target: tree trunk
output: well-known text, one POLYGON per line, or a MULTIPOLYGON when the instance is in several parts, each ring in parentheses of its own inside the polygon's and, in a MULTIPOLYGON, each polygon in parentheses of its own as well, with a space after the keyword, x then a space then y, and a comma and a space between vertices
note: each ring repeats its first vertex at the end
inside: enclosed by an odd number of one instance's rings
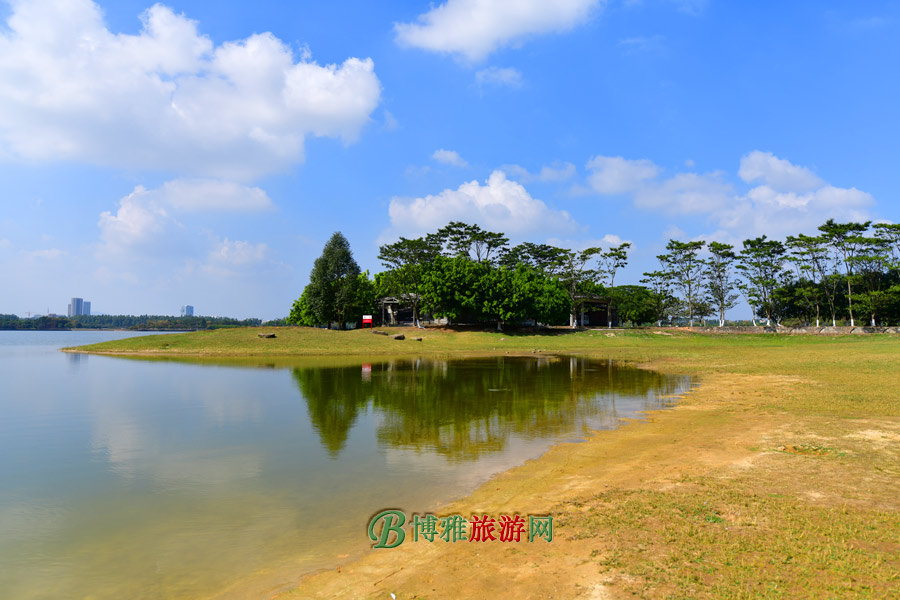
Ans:
POLYGON ((851 327, 855 326, 854 318, 852 310, 852 294, 849 276, 847 281, 848 293, 848 308, 850 319, 850 325, 851 327))

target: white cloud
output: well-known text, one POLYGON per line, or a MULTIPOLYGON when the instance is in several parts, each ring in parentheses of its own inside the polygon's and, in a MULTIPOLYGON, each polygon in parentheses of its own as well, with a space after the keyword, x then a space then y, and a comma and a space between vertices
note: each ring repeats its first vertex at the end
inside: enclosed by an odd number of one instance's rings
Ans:
MULTIPOLYGON (((613 234, 606 234, 600 238, 578 239, 564 239, 556 237, 551 237, 546 240, 547 244, 558 247, 572 249, 578 251, 594 247, 599 247, 605 249, 620 245, 626 241, 633 244, 632 240, 623 240, 619 235, 613 234)), ((634 252, 634 245, 630 251, 634 252)))
POLYGON ((553 2, 538 0, 449 0, 419 16, 417 23, 395 23, 396 40, 399 44, 437 52, 461 55, 470 61, 479 61, 498 48, 518 43, 528 36, 567 31, 584 22, 589 18, 593 10, 605 4, 605 0, 557 0, 553 2))
POLYGON ((243 267, 259 263, 265 260, 269 249, 265 243, 259 243, 255 244, 245 241, 231 241, 226 237, 223 241, 217 244, 211 251, 208 258, 210 263, 236 267, 243 267))
POLYGON ((0 249, 4 248, 8 248, 12 246, 12 242, 9 240, 5 238, 0 238, 0 249))
POLYGON ((576 174, 576 169, 573 164, 566 162, 555 162, 550 165, 545 165, 541 167, 540 171, 536 173, 532 173, 520 165, 505 165, 501 168, 509 174, 513 176, 518 180, 526 183, 534 181, 541 182, 562 182, 570 179, 576 174))
POLYGON ((646 181, 654 178, 661 172, 660 168, 651 161, 645 159, 631 160, 620 157, 596 156, 589 160, 586 167, 591 172, 588 178, 588 182, 594 191, 603 194, 618 194, 632 192, 643 186, 646 181))
POLYGON ((275 207, 264 190, 257 187, 249 187, 233 182, 208 179, 178 179, 164 183, 158 190, 147 192, 147 196, 159 203, 185 212, 211 211, 252 212, 269 210, 275 207))
POLYGON ((838 188, 824 183, 819 189, 802 194, 775 190, 767 186, 758 186, 750 190, 744 197, 737 199, 732 207, 715 217, 721 227, 754 236, 765 234, 771 237, 778 238, 799 233, 815 233, 817 227, 830 217, 840 221, 869 221, 869 207, 875 203, 870 194, 853 188, 838 188))
POLYGON ((669 214, 701 214, 714 212, 730 205, 733 199, 733 189, 730 184, 722 180, 720 174, 716 173, 709 174, 681 173, 658 183, 654 182, 642 186, 635 191, 634 200, 637 207, 648 210, 659 210, 669 214))
POLYGON ((479 87, 484 87, 489 85, 502 87, 521 88, 523 81, 523 77, 520 71, 511 67, 503 68, 493 66, 477 71, 475 75, 476 81, 479 87))
POLYGON ((109 211, 102 212, 98 223, 101 239, 106 243, 100 254, 105 255, 114 254, 126 248, 156 245, 168 231, 181 226, 164 207, 154 200, 153 192, 147 190, 142 186, 138 186, 132 193, 120 200, 118 209, 115 214, 109 211))
POLYGON ((504 171, 496 170, 482 186, 477 180, 465 183, 455 190, 448 189, 438 194, 414 199, 393 198, 388 209, 393 227, 399 231, 410 231, 418 233, 437 229, 454 220, 476 223, 490 230, 516 234, 530 232, 571 231, 577 227, 568 212, 552 210, 541 200, 533 198, 521 184, 508 180, 504 171))
POLYGON ((105 27, 99 7, 88 0, 33 0, 13 2, 6 28, 0 32, 0 155, 38 161, 67 160, 130 168, 168 169, 191 175, 246 179, 282 170, 303 159, 305 136, 335 136, 352 143, 380 101, 380 86, 371 59, 348 58, 340 65, 319 66, 302 53, 298 62, 288 46, 268 32, 217 46, 197 31, 197 23, 157 3, 140 16, 144 25, 138 35, 114 34, 105 27))
POLYGON ((442 149, 438 149, 433 153, 431 158, 440 163, 460 167, 465 167, 469 164, 455 151, 442 149))
MULTIPOLYGON (((741 159, 738 175, 745 183, 758 183, 741 196, 722 173, 679 173, 663 180, 658 177, 662 170, 649 160, 629 160, 618 157, 595 157, 587 165, 591 172, 587 179, 593 191, 602 194, 630 194, 636 208, 646 211, 681 216, 695 215, 703 217, 716 228, 715 233, 699 237, 709 239, 738 239, 765 234, 775 238, 800 232, 815 232, 817 226, 829 218, 858 221, 870 219, 868 209, 875 202, 870 194, 853 188, 839 188, 828 184, 805 167, 795 165, 768 152, 752 151, 741 159)), ((676 227, 664 234, 665 238, 684 238, 684 232, 676 227)))
POLYGON ((273 203, 262 189, 225 181, 200 179, 179 179, 164 183, 160 188, 153 189, 137 186, 132 193, 121 199, 115 214, 110 211, 101 212, 98 224, 105 247, 101 248, 101 255, 129 248, 171 247, 175 241, 172 236, 184 228, 174 216, 178 213, 207 212, 216 211, 249 212, 273 209, 273 203))
POLYGON ((771 152, 763 152, 756 150, 742 157, 738 174, 742 180, 748 183, 759 182, 765 185, 782 191, 805 192, 814 190, 823 186, 824 182, 807 168, 794 165, 786 160, 775 157, 771 152))
POLYGON ((761 182, 748 191, 746 195, 737 199, 732 207, 716 216, 721 227, 742 232, 755 236, 766 234, 772 237, 782 237, 800 232, 811 233, 829 217, 841 221, 864 221, 869 219, 869 207, 875 203, 872 195, 854 188, 838 188, 827 183, 805 167, 795 165, 768 152, 754 151, 742 158, 738 175, 746 182, 761 182))

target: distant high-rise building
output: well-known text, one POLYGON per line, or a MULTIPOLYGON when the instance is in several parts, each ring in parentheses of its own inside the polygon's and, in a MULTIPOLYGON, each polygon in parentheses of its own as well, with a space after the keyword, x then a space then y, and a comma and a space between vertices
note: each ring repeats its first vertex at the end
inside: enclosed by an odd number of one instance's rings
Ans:
POLYGON ((181 307, 181 316, 184 317, 190 317, 194 316, 194 307, 191 305, 185 305, 181 307))
POLYGON ((68 311, 67 315, 70 317, 76 316, 84 314, 84 302, 82 298, 72 297, 70 303, 68 306, 68 311))
POLYGON ((90 316, 91 314, 91 302, 89 301, 84 301, 83 304, 83 312, 82 314, 86 316, 90 316))

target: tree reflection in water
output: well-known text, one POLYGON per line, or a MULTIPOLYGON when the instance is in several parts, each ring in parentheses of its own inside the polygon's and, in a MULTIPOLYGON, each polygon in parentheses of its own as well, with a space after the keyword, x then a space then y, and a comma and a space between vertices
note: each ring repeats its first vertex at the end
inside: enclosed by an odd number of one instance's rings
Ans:
POLYGON ((383 418, 377 433, 380 446, 412 449, 422 452, 435 452, 455 461, 476 459, 483 454, 502 450, 511 434, 524 438, 557 436, 616 426, 619 419, 615 403, 629 400, 629 410, 651 410, 670 406, 673 398, 690 388, 690 378, 619 366, 612 362, 572 357, 493 357, 455 360, 407 359, 350 367, 294 369, 293 376, 307 404, 310 419, 328 453, 335 458, 345 446, 350 431, 360 411, 372 410, 383 418))

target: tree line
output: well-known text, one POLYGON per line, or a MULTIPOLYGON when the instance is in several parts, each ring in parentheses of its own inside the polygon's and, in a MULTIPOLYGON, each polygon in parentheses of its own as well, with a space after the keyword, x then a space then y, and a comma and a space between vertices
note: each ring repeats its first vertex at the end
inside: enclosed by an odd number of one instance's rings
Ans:
POLYGON ((616 277, 628 263, 629 242, 577 250, 527 242, 511 247, 506 235, 455 221, 433 233, 380 246, 379 257, 386 270, 371 277, 355 263, 347 239, 339 231, 332 236, 311 271, 309 283, 293 307, 287 321, 299 325, 344 327, 377 310, 378 298, 393 297, 410 308, 416 326, 424 313, 448 319, 496 323, 500 329, 505 323, 531 321, 548 325, 575 324, 587 297, 598 296, 607 300, 607 320, 611 327, 614 315, 634 325, 683 321, 690 325, 715 315, 723 327, 726 313, 743 298, 751 308, 751 322, 816 324, 845 322, 875 325, 900 321, 900 224, 838 223, 831 218, 813 235, 788 236, 784 242, 763 236, 744 240, 740 247, 720 242, 669 240, 664 253, 657 256, 658 269, 644 273, 639 285, 616 285, 616 277))
MULTIPOLYGON (((57 317, 45 316, 23 319, 13 314, 0 315, 0 330, 49 330, 72 329, 104 329, 159 330, 193 330, 235 327, 249 327, 263 325, 262 321, 253 318, 240 320, 227 317, 210 317, 198 316, 182 317, 151 315, 81 315, 70 317, 57 317)), ((284 320, 264 323, 268 325, 287 324, 284 320)))

